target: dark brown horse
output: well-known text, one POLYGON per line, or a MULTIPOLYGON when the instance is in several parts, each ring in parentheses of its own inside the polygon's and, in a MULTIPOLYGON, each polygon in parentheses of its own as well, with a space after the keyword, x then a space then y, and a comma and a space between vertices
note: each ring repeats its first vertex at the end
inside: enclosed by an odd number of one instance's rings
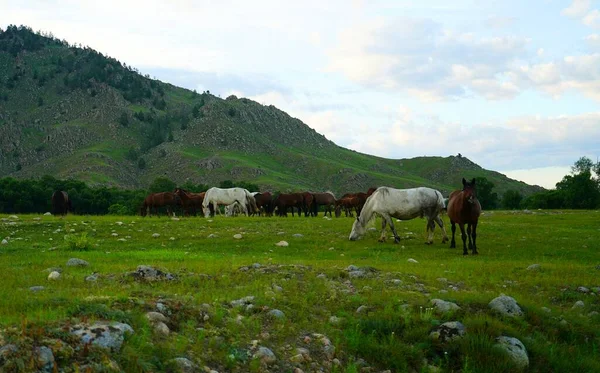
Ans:
POLYGON ((450 247, 455 249, 455 231, 456 229, 455 224, 459 224, 463 243, 463 255, 468 255, 466 241, 468 236, 469 247, 473 255, 478 254, 476 243, 476 231, 479 217, 481 213, 481 206, 476 197, 475 178, 469 183, 463 178, 462 180, 463 186, 462 190, 453 191, 450 195, 447 207, 447 213, 450 219, 452 230, 452 237, 450 247), (465 235, 464 225, 467 224, 467 230, 465 235))
POLYGON ((176 188, 174 192, 180 199, 183 207, 184 215, 188 214, 188 216, 192 214, 196 217, 198 211, 202 211, 202 203, 206 192, 196 193, 189 192, 181 188, 176 188))
POLYGON ((344 195, 337 201, 336 206, 336 217, 339 217, 341 214, 341 210, 344 209, 347 217, 353 217, 352 210, 356 211, 357 216, 359 215, 367 199, 377 188, 371 187, 366 193, 362 192, 354 193, 348 193, 344 195))
POLYGON ((68 211, 72 210, 71 200, 69 198, 67 192, 63 191, 55 191, 52 195, 51 199, 52 207, 52 215, 59 215, 63 216, 67 215, 68 211))
POLYGON ((280 216, 287 216, 287 211, 288 207, 291 208, 292 216, 294 216, 294 208, 295 206, 300 217, 304 202, 304 196, 300 193, 289 193, 287 194, 279 194, 274 200, 274 205, 277 209, 277 214, 280 216))
POLYGON ((273 210, 273 195, 269 192, 263 192, 254 194, 255 199, 257 208, 257 214, 260 216, 263 211, 266 216, 272 216, 273 210))
POLYGON ((159 208, 166 207, 167 215, 172 216, 173 210, 177 205, 181 205, 181 198, 174 193, 170 192, 162 192, 160 193, 152 193, 147 196, 144 201, 140 209, 141 216, 152 215, 152 210, 153 208, 155 213, 159 218, 159 208))
POLYGON ((303 204, 302 209, 303 207, 305 217, 308 217, 312 212, 314 200, 314 198, 313 194, 307 191, 301 193, 303 197, 303 204))
POLYGON ((313 216, 318 216, 319 207, 324 205, 325 211, 325 217, 328 211, 331 218, 332 214, 332 211, 335 207, 336 199, 332 192, 328 192, 321 193, 313 193, 314 200, 313 201, 313 216))

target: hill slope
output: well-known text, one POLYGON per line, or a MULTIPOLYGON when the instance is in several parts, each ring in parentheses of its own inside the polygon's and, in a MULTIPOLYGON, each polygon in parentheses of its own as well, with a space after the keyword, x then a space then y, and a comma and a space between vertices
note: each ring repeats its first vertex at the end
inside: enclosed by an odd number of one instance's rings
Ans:
POLYGON ((431 186, 447 192, 459 186, 462 177, 485 177, 496 185, 497 193, 513 188, 527 195, 541 189, 508 178, 496 172, 485 170, 463 157, 429 157, 393 160, 361 154, 338 146, 297 119, 276 108, 233 96, 221 100, 207 92, 200 94, 140 75, 136 70, 88 48, 75 47, 52 37, 33 33, 29 28, 11 26, 0 34, 0 176, 37 177, 46 174, 83 180, 91 183, 128 187, 145 187, 157 176, 166 176, 179 183, 188 181, 213 185, 225 180, 254 182, 266 189, 294 190, 307 189, 341 192, 363 190, 374 185, 387 185, 396 187, 431 186))

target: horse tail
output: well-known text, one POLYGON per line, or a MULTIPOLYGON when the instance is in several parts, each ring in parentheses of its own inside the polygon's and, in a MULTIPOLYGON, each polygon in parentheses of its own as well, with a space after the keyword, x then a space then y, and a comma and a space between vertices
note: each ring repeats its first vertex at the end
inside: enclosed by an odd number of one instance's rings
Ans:
MULTIPOLYGON (((246 190, 246 192, 245 190, 247 203, 251 208, 252 209, 252 213, 258 211, 258 207, 257 207, 255 198, 254 197, 250 192, 246 190)), ((250 212, 249 213, 250 215, 250 212)))
POLYGON ((447 207, 446 202, 446 201, 441 193, 437 190, 435 190, 435 193, 437 197, 437 203, 438 211, 445 211, 447 207))

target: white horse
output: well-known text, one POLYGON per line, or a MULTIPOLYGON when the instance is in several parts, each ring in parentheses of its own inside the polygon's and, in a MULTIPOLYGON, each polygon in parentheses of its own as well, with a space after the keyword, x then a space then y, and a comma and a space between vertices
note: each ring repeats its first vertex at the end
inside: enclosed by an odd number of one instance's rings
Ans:
POLYGON ((248 216, 248 207, 254 211, 257 209, 255 200, 248 190, 241 188, 232 188, 224 189, 213 187, 206 192, 202 205, 203 210, 205 217, 210 217, 211 213, 209 206, 212 206, 214 211, 219 211, 219 205, 230 205, 236 202, 240 204, 242 212, 248 216))
POLYGON ((392 218, 404 220, 409 220, 418 217, 428 217, 427 225, 428 237, 427 244, 433 244, 433 234, 435 227, 435 222, 439 225, 443 233, 442 243, 446 242, 448 239, 443 222, 439 215, 441 211, 445 208, 444 199, 440 192, 430 188, 422 187, 410 189, 397 189, 386 187, 380 187, 368 198, 360 214, 354 223, 350 234, 349 239, 353 241, 364 235, 367 223, 372 219, 375 213, 382 217, 382 231, 379 241, 382 242, 386 239, 385 229, 387 224, 389 224, 395 239, 395 243, 399 243, 400 238, 395 229, 392 218))

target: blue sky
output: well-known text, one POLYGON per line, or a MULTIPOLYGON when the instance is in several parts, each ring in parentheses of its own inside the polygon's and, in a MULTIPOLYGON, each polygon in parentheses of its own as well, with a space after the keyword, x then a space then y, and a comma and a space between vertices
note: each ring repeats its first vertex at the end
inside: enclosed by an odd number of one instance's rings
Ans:
POLYGON ((120 60, 162 80, 199 91, 208 90, 223 97, 234 94, 279 107, 342 146, 370 154, 394 158, 462 154, 484 167, 502 172, 510 177, 551 188, 578 158, 585 155, 595 160, 600 154, 600 16, 600 2, 588 0, 488 1, 274 1, 112 1, 97 2, 65 1, 0 1, 0 28, 12 24, 24 24, 74 43, 81 43, 120 60))

